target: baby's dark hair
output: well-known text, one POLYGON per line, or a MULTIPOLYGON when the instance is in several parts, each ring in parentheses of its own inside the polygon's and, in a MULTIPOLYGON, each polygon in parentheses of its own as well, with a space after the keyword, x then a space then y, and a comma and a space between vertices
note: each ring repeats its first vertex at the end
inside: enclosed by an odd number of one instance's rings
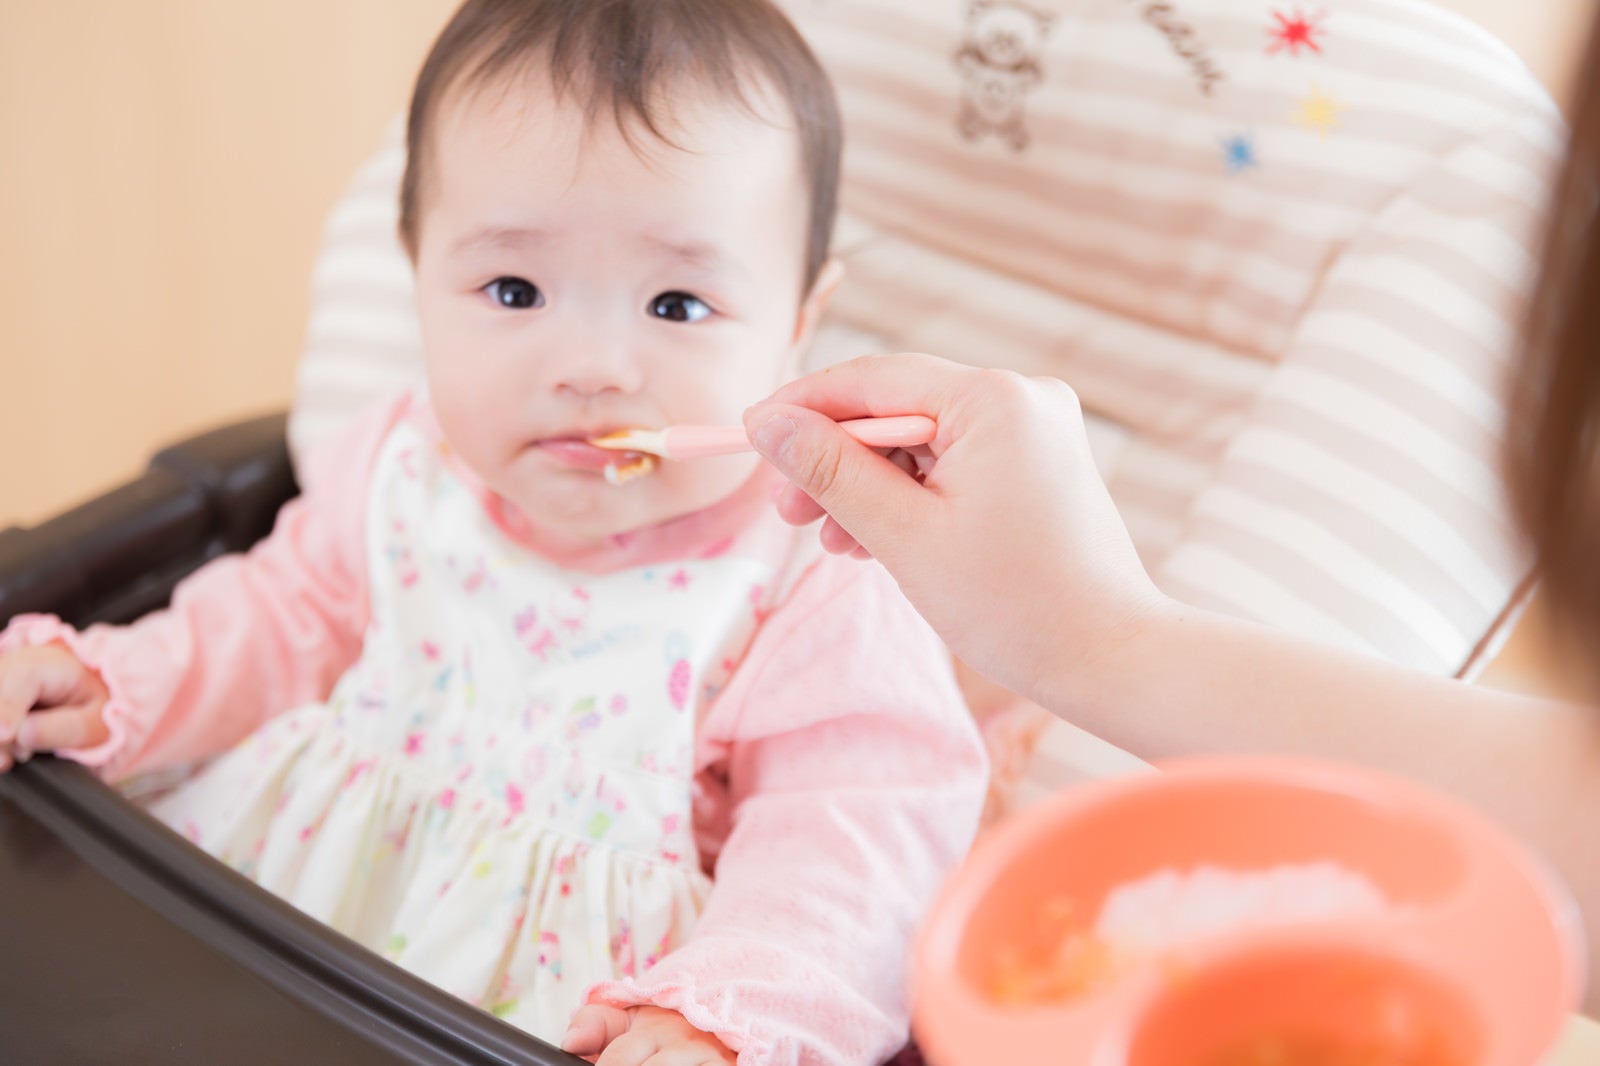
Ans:
POLYGON ((748 77, 764 81, 790 109, 798 131, 802 165, 811 200, 804 278, 808 290, 827 258, 837 202, 842 132, 833 86, 812 52, 785 15, 768 0, 467 0, 439 35, 420 72, 413 92, 407 128, 408 159, 400 194, 400 237, 414 259, 428 153, 428 134, 442 100, 454 87, 483 85, 536 62, 547 67, 553 92, 578 100, 591 120, 606 110, 626 137, 635 122, 669 145, 662 109, 669 88, 689 82, 757 113, 748 77))

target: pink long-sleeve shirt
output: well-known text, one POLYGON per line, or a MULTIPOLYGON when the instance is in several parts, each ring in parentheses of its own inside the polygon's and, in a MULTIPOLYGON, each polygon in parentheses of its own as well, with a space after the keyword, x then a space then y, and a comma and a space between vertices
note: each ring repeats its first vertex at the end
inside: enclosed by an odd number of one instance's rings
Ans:
MULTIPOLYGON (((716 884, 689 940, 636 978, 599 985, 590 998, 619 1006, 650 1004, 671 1008, 739 1052, 741 1063, 868 1064, 886 1057, 906 1035, 905 965, 908 942, 933 890, 971 843, 984 797, 987 769, 981 742, 960 698, 943 647, 878 566, 823 556, 805 560, 758 630, 726 685, 702 707, 694 735, 696 839, 716 884)), ((18 618, 0 638, 0 648, 62 640, 106 681, 111 695, 104 712, 112 737, 94 749, 63 753, 116 778, 199 760, 226 749, 288 709, 324 698, 359 655, 371 612, 367 513, 373 464, 384 441, 404 421, 437 433, 425 408, 407 398, 372 412, 309 464, 305 494, 285 507, 272 535, 248 553, 216 560, 179 587, 169 608, 128 627, 94 627, 80 634, 43 615, 18 618)), ((769 480, 758 477, 732 498, 706 511, 555 561, 578 572, 606 572, 687 557, 771 518, 769 480)), ((531 550, 550 556, 534 527, 479 487, 484 505, 531 550)))

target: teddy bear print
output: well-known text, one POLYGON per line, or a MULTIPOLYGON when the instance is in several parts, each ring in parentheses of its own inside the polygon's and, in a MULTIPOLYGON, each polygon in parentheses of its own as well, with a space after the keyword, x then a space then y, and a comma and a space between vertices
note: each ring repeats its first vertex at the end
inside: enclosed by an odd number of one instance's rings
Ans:
POLYGON ((1002 137, 1014 151, 1023 149, 1030 139, 1025 124, 1024 99, 1027 92, 1042 79, 1040 60, 1053 17, 1011 0, 969 0, 963 42, 953 58, 964 79, 957 128, 965 139, 976 140, 988 132, 1002 137))

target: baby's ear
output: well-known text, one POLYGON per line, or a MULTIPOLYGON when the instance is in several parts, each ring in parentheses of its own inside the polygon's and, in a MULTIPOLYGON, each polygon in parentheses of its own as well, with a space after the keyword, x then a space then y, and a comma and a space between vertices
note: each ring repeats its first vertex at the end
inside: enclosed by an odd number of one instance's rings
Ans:
POLYGON ((809 292, 800 306, 792 342, 797 351, 809 344, 832 296, 845 276, 845 265, 837 258, 830 257, 820 268, 809 292))

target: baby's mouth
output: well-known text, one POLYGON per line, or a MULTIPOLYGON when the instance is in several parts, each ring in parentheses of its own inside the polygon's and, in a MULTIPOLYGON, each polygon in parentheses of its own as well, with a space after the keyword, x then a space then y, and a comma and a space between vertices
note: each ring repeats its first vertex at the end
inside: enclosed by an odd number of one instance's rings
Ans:
POLYGON ((590 443, 586 437, 572 436, 566 437, 546 438, 533 442, 533 447, 561 463, 577 468, 599 471, 626 455, 600 448, 590 443))
POLYGON ((647 476, 655 471, 658 461, 654 456, 636 452, 622 452, 597 447, 589 442, 590 437, 574 436, 542 439, 534 442, 533 447, 562 464, 580 470, 601 472, 608 484, 619 487, 628 482, 647 476))

